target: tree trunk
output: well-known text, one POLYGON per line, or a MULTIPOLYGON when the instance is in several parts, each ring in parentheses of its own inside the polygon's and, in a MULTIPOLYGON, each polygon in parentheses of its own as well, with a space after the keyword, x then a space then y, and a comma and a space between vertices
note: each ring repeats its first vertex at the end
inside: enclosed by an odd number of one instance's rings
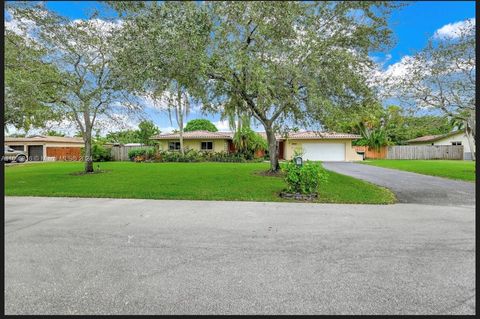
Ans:
POLYGON ((84 137, 85 147, 85 173, 90 173, 94 171, 93 167, 92 148, 91 132, 87 132, 84 137))
POLYGON ((471 129, 469 125, 467 123, 465 130, 466 135, 470 150, 471 154, 471 160, 474 161, 475 161, 475 147, 474 138, 472 135, 471 129))
POLYGON ((181 92, 180 85, 177 90, 177 100, 178 98, 177 104, 178 102, 177 109, 177 123, 179 127, 180 147, 181 154, 183 155, 185 154, 184 150, 183 131, 184 131, 183 124, 183 113, 181 92))
POLYGON ((273 172, 277 172, 280 168, 278 160, 278 152, 277 143, 273 129, 270 127, 265 126, 267 138, 269 148, 270 166, 271 164, 270 171, 273 172))

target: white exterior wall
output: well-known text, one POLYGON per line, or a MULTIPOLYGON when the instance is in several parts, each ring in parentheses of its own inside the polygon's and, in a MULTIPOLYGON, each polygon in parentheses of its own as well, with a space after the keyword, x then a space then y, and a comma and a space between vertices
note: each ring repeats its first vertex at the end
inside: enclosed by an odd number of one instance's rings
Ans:
POLYGON ((460 133, 455 135, 446 137, 442 139, 438 140, 434 142, 434 145, 453 145, 450 143, 459 141, 461 142, 463 147, 464 147, 464 153, 471 153, 470 148, 468 140, 465 133, 460 133))
POLYGON ((471 158, 471 152, 469 143, 467 138, 465 132, 462 132, 457 134, 443 138, 433 142, 413 143, 411 144, 414 145, 433 145, 446 145, 452 145, 452 142, 458 142, 460 141, 464 151, 464 159, 466 160, 470 160, 471 158))

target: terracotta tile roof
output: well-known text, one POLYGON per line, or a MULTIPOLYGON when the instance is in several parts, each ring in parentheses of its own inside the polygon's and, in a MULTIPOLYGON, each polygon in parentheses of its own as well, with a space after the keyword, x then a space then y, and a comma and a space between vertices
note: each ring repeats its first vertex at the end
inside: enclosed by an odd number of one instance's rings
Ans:
MULTIPOLYGON (((198 131, 184 132, 183 134, 183 138, 186 139, 232 139, 234 133, 230 132, 213 132, 202 130, 196 130, 198 131)), ((152 137, 152 139, 160 140, 165 139, 178 139, 180 138, 179 133, 169 133, 167 134, 162 134, 152 137)))
POLYGON ((67 143, 84 144, 83 138, 77 137, 68 137, 50 136, 37 135, 33 136, 20 138, 14 137, 5 137, 5 143, 26 142, 54 142, 67 143))
MULTIPOLYGON (((288 139, 296 140, 299 139, 357 139, 361 137, 359 135, 343 133, 328 132, 310 131, 303 132, 293 132, 288 134, 288 139)), ((183 136, 185 140, 186 139, 232 139, 234 134, 233 132, 220 132, 198 131, 193 131, 191 132, 184 132, 183 136)), ((167 139, 179 139, 179 133, 171 133, 169 134, 161 134, 151 138, 156 140, 167 139)), ((277 132, 276 137, 277 140, 286 140, 285 135, 279 134, 277 132)), ((256 132, 265 139, 266 139, 266 132, 256 132)))
MULTIPOLYGON (((277 133, 278 134, 275 134, 276 139, 279 140, 284 140, 285 138, 286 137, 282 135, 277 133)), ((266 132, 256 132, 265 139, 267 139, 267 137, 266 132)))
POLYGON ((427 136, 423 136, 413 139, 406 141, 408 142, 426 142, 436 140, 437 138, 443 136, 441 135, 425 135, 427 136))
POLYGON ((407 143, 412 143, 427 142, 431 142, 450 136, 458 134, 463 133, 462 131, 458 130, 445 134, 437 135, 429 135, 423 136, 416 138, 408 140, 407 139, 407 143))
POLYGON ((302 132, 294 132, 289 134, 288 139, 294 140, 301 139, 358 139, 361 137, 360 135, 344 133, 329 132, 313 131, 306 131, 302 132))

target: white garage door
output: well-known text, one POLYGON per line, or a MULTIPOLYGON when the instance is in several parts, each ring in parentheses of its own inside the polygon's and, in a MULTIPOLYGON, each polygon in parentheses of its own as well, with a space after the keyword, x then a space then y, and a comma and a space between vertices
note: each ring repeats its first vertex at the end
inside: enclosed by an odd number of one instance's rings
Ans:
POLYGON ((304 153, 303 157, 305 160, 322 161, 345 161, 345 143, 303 143, 303 149, 304 153))

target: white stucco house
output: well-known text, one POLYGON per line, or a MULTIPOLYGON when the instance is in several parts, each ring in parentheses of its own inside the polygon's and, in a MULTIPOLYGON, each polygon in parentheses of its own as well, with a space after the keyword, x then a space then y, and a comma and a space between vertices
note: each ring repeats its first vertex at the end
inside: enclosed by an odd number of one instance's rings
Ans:
MULTIPOLYGON (((469 144, 465 131, 461 130, 457 130, 446 134, 440 135, 430 135, 419 137, 414 139, 408 140, 408 144, 417 145, 459 145, 463 146, 464 154, 464 160, 472 160, 472 151, 469 144)), ((475 152, 475 148, 473 151, 475 152)))

